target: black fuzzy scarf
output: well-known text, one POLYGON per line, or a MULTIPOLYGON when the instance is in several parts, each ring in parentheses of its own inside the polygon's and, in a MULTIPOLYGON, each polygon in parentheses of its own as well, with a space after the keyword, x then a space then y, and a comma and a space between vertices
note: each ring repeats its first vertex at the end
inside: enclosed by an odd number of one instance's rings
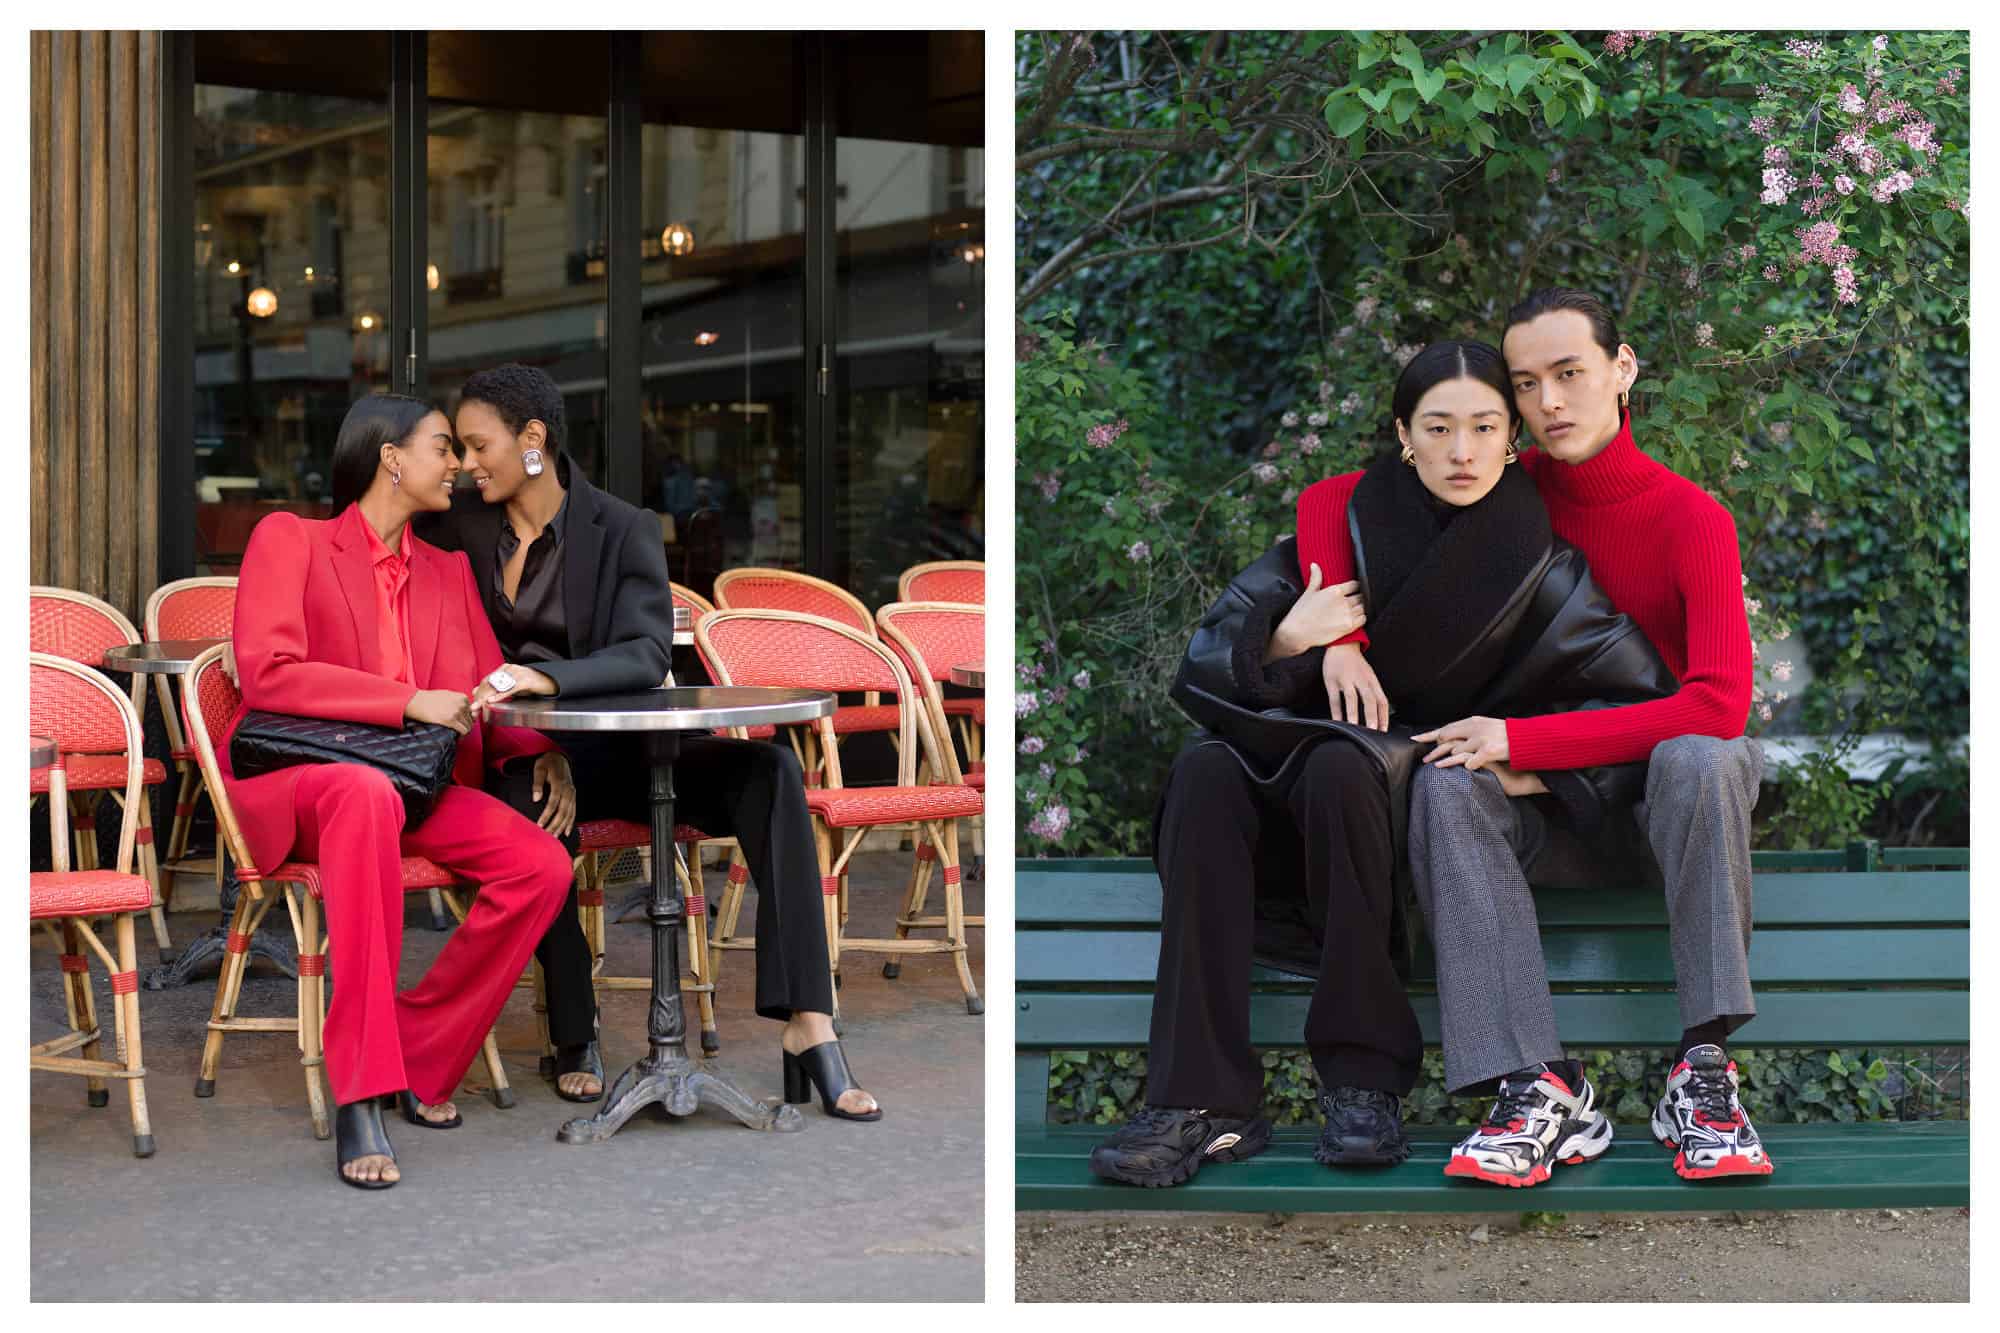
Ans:
POLYGON ((1478 502, 1452 511, 1428 493, 1413 468, 1392 454, 1368 468, 1349 503, 1349 521, 1368 613, 1369 661, 1400 720, 1426 723, 1453 720, 1504 660, 1508 635, 1525 602, 1522 594, 1548 559, 1553 541, 1546 510, 1532 481, 1517 467, 1506 467, 1498 484, 1478 502))

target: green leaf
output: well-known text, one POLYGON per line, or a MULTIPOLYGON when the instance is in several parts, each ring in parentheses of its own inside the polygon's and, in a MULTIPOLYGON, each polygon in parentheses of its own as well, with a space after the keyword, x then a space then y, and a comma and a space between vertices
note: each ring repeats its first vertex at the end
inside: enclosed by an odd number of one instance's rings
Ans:
POLYGON ((1433 101, 1446 84, 1448 76, 1441 70, 1425 72, 1420 68, 1412 71, 1412 79, 1418 95, 1427 103, 1433 101))
POLYGON ((1393 94, 1391 104, 1391 115, 1396 124, 1401 125, 1406 124, 1414 114, 1420 104, 1412 88, 1401 88, 1393 94))
POLYGON ((1673 217, 1698 245, 1704 240, 1705 234, 1704 221, 1699 211, 1692 208, 1683 207, 1674 209, 1673 217))
POLYGON ((1517 98, 1525 88, 1534 80, 1539 72, 1538 62, 1531 56, 1518 55, 1509 59, 1506 68, 1507 87, 1517 98))
POLYGON ((1337 107, 1330 103, 1325 114, 1331 134, 1338 138, 1346 138, 1360 128, 1368 119, 1368 110, 1358 100, 1345 98, 1337 107))
POLYGON ((1309 59, 1336 37, 1339 33, 1332 31, 1314 31, 1309 33, 1304 44, 1302 54, 1309 59))
POLYGON ((1386 110, 1393 94, 1386 90, 1379 92, 1368 89, 1357 89, 1357 96, 1378 114, 1386 110))
POLYGON ((1876 457, 1872 448, 1866 441, 1857 436, 1848 435, 1842 442, 1849 451, 1872 463, 1876 461, 1876 457))
POLYGON ((1506 171, 1510 164, 1510 158, 1508 154, 1501 152, 1495 152, 1487 160, 1484 171, 1484 180, 1491 182, 1506 171))
POLYGON ((1475 89, 1471 96, 1472 104, 1481 112, 1489 115, 1495 113, 1499 106, 1499 96, 1492 87, 1481 86, 1475 89))
POLYGON ((1795 489, 1808 496, 1813 495, 1813 479, 1806 473, 1794 470, 1790 474, 1790 481, 1795 489))
POLYGON ((1568 105, 1565 99, 1558 95, 1544 105, 1546 124, 1553 129, 1563 121, 1567 113, 1568 105))
POLYGON ((1837 1075, 1846 1075, 1847 1068, 1838 1051, 1829 1051, 1825 1063, 1830 1071, 1837 1075))

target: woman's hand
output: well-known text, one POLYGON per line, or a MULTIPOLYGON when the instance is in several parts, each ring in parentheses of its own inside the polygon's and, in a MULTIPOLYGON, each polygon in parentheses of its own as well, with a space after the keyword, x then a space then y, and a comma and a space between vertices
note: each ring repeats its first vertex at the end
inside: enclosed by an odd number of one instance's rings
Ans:
POLYGON ((1435 742, 1435 747, 1421 761, 1441 767, 1463 766, 1472 771, 1507 763, 1511 757, 1505 719, 1470 717, 1413 737, 1416 742, 1435 742))
POLYGON ((1322 673, 1333 720, 1346 721, 1380 731, 1388 729, 1389 704, 1376 676, 1357 644, 1338 644, 1326 648, 1322 673))
POLYGON ((1350 581, 1328 587, 1321 587, 1321 568, 1315 563, 1310 566, 1308 586, 1275 630, 1266 649, 1265 662, 1293 657, 1312 648, 1332 644, 1361 627, 1366 619, 1357 581, 1350 581))
POLYGON ((413 721, 448 726, 462 736, 471 730, 473 723, 470 701, 462 692, 449 690, 420 690, 411 696, 404 709, 404 718, 413 721))
POLYGON ((1537 773, 1519 771, 1504 763, 1489 765, 1488 770, 1499 780, 1504 793, 1510 797, 1523 797, 1544 794, 1549 790, 1537 773))
POLYGON ((570 767, 566 757, 561 752, 548 752, 537 757, 533 769, 532 799, 540 800, 545 789, 550 794, 537 825, 557 837, 565 836, 574 825, 576 805, 575 790, 570 767))
POLYGON ((472 695, 472 706, 482 712, 488 705, 504 701, 516 695, 539 696, 555 696, 558 691, 557 686, 547 675, 533 668, 505 662, 500 669, 512 674, 516 684, 511 690, 497 691, 487 679, 482 679, 472 695))

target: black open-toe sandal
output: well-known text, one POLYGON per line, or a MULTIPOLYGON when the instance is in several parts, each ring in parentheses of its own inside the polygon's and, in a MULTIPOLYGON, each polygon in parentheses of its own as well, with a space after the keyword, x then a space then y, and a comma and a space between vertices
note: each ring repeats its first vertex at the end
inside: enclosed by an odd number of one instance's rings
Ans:
POLYGON ((831 1117, 864 1122, 878 1121, 882 1115, 880 1106, 867 1113, 853 1113, 838 1108, 838 1099, 847 1092, 858 1088, 849 1068, 840 1041, 834 1040, 816 1045, 799 1054, 785 1052, 783 1059, 784 1098, 789 1105, 809 1102, 814 1088, 818 1089, 824 1112, 831 1117))
POLYGON ((402 1090, 393 1094, 395 1103, 403 1118, 410 1123, 424 1128, 442 1130, 457 1128, 463 1124, 462 1115, 455 1112, 449 1120, 437 1121, 429 1119, 421 1114, 420 1103, 409 1090, 402 1090))
POLYGON ((605 1079, 598 1043, 594 1040, 583 1045, 558 1047, 556 1056, 554 1076, 557 1095, 565 1100, 580 1103, 598 1102, 602 1097, 605 1079), (599 1090, 588 1094, 573 1094, 564 1090, 560 1082, 561 1078, 571 1074, 587 1074, 597 1079, 599 1090))
POLYGON ((359 1158, 380 1155, 394 1160, 395 1154, 382 1121, 378 1099, 371 1097, 358 1102, 337 1105, 335 1116, 336 1154, 336 1173, 344 1183, 360 1189, 375 1190, 392 1188, 398 1181, 384 1179, 368 1180, 349 1177, 342 1168, 359 1158))

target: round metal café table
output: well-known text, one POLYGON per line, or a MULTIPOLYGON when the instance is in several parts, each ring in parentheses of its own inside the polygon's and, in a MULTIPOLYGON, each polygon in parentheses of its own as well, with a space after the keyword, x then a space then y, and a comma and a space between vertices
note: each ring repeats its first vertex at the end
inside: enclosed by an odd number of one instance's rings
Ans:
MULTIPOLYGON (((147 990, 161 990, 187 984, 206 972, 219 968, 226 956, 228 931, 239 889, 233 870, 224 870, 219 891, 220 922, 209 931, 189 942, 170 962, 149 972, 143 980, 147 990)), ((225 637, 130 644, 107 650, 102 663, 109 670, 150 675, 185 675, 204 652, 229 642, 225 637)), ((291 944, 260 929, 252 938, 249 949, 249 962, 261 958, 295 980, 298 971, 291 944)), ((197 862, 180 862, 175 866, 175 874, 214 869, 197 862)), ((222 859, 220 846, 214 855, 222 859)))
POLYGON ((951 667, 949 674, 950 683, 960 686, 977 689, 984 689, 984 676, 983 663, 978 664, 963 664, 951 667))
MULTIPOLYGON (((670 1116, 689 1117, 703 1104, 715 1106, 755 1129, 795 1131, 804 1124, 795 1107, 753 1099, 687 1053, 685 1015, 680 990, 680 933, 686 906, 669 856, 653 856, 649 911, 653 940, 647 1054, 623 1071, 607 1088, 601 1108, 594 1115, 568 1120, 557 1133, 561 1141, 573 1144, 605 1142, 644 1106, 659 1102, 670 1116)), ((651 831, 654 848, 673 848, 676 827, 674 769, 684 733, 739 726, 800 723, 831 715, 837 702, 831 693, 810 690, 734 687, 669 687, 635 693, 572 698, 515 698, 492 706, 490 715, 496 722, 551 732, 633 733, 642 743, 651 775, 651 831)))
POLYGON ((46 767, 54 762, 56 755, 56 745, 52 739, 38 735, 30 734, 31 769, 46 767))
POLYGON ((102 663, 109 670, 145 674, 183 675, 187 673, 195 659, 208 649, 230 642, 225 638, 178 640, 133 644, 107 650, 102 663))

